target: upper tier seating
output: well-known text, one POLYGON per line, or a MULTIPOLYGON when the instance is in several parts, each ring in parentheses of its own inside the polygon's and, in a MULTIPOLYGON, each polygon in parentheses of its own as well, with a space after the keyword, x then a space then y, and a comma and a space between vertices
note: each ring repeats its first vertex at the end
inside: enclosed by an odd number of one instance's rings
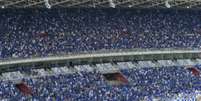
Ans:
POLYGON ((0 11, 0 59, 11 58, 19 58, 35 56, 39 56, 43 57, 49 55, 53 55, 82 52, 101 50, 108 49, 120 49, 143 48, 200 48, 201 42, 200 40, 201 36, 201 19, 200 10, 153 10, 144 9, 146 10, 120 9, 122 10, 116 9, 53 9, 49 10, 45 9, 38 10, 30 9, 6 9, 0 11))

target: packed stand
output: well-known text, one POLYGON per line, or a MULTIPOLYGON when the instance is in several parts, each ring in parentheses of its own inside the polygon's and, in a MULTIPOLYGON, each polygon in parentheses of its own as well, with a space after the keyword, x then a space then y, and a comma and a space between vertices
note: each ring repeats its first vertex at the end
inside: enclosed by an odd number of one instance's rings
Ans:
MULTIPOLYGON (((6 99, 10 101, 16 101, 16 99, 23 101, 27 100, 38 101, 54 100, 59 101, 118 101, 144 101, 142 100, 149 101, 153 101, 153 99, 160 99, 164 101, 171 101, 167 99, 173 98, 177 95, 182 94, 191 94, 197 91, 201 91, 201 77, 192 75, 188 70, 183 67, 172 66, 172 67, 151 68, 135 69, 127 69, 121 70, 122 74, 129 80, 129 84, 117 85, 116 86, 108 84, 102 74, 102 73, 96 71, 92 72, 79 72, 71 74, 64 74, 47 76, 43 76, 35 78, 27 78, 23 80, 27 85, 31 87, 33 93, 29 96, 26 96, 19 91, 15 86, 14 81, 0 81, 0 100, 6 99)), ((192 96, 192 100, 196 98, 192 96)), ((191 100, 191 97, 187 98, 191 100)))
POLYGON ((200 10, 172 10, 174 9, 167 10, 163 9, 159 10, 153 9, 152 10, 148 9, 105 9, 53 9, 49 10, 45 9, 16 9, 5 9, 0 11, 0 59, 11 58, 18 58, 38 56, 43 56, 64 54, 82 52, 94 51, 98 50, 117 49, 149 48, 200 48, 201 43, 200 40, 201 19, 200 10))

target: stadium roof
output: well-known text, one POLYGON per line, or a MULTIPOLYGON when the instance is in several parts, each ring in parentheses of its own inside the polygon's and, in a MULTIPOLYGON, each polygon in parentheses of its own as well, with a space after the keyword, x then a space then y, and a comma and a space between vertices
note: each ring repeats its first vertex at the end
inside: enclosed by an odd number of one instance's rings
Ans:
POLYGON ((51 6, 52 7, 98 7, 96 8, 105 7, 110 7, 111 5, 111 1, 117 8, 120 7, 126 7, 145 8, 149 8, 156 7, 165 8, 169 6, 171 7, 182 8, 200 8, 201 2, 201 0, 0 0, 0 7, 5 8, 29 8, 46 7, 45 4, 45 2, 49 1, 48 2, 51 6))

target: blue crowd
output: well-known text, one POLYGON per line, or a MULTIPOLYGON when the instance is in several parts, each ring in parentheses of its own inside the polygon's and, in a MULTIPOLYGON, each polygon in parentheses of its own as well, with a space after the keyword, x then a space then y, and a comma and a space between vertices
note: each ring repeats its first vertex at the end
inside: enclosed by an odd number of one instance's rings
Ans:
POLYGON ((201 36, 201 19, 200 10, 177 10, 171 9, 169 10, 161 9, 155 10, 157 9, 148 10, 150 9, 140 9, 136 10, 130 9, 53 9, 49 10, 45 9, 16 9, 6 9, 0 11, 0 59, 11 58, 24 58, 37 56, 42 57, 50 55, 68 54, 71 53, 86 52, 99 50, 118 49, 149 48, 200 48, 201 44, 200 40, 201 36))
MULTIPOLYGON (((4 59, 13 58, 45 57, 51 55, 57 55, 104 50, 123 49, 133 49, 138 48, 142 49, 157 48, 201 48, 201 11, 197 10, 153 9, 80 9, 73 8, 75 9, 53 9, 49 10, 45 9, 10 9, 0 10, 0 60, 4 59)), ((193 75, 183 67, 174 66, 172 67, 150 68, 121 70, 122 74, 129 80, 128 84, 116 86, 109 85, 101 73, 96 71, 92 72, 85 72, 70 74, 64 74, 48 76, 44 76, 35 78, 27 78, 23 80, 25 83, 31 87, 33 91, 33 95, 29 96, 24 96, 14 85, 13 81, 0 81, 0 100, 19 101, 50 101, 54 100, 59 101, 139 101, 141 100, 150 101, 154 98, 170 98, 178 94, 182 93, 186 94, 201 90, 201 78, 193 75)))
MULTIPOLYGON (((174 66, 172 67, 151 68, 135 69, 129 69, 121 70, 122 74, 129 80, 129 83, 116 86, 108 84, 105 79, 101 73, 96 71, 92 72, 83 72, 71 74, 48 76, 44 76, 36 78, 32 78, 24 79, 23 81, 32 88, 33 96, 24 96, 14 85, 13 81, 0 81, 0 99, 6 99, 10 101, 14 101, 18 100, 23 101, 54 101, 151 101, 155 98, 162 99, 159 101, 175 101, 173 100, 167 100, 174 97, 179 94, 191 94, 196 91, 201 91, 201 77, 193 76, 188 70, 181 67, 174 66)), ((176 100, 179 101, 185 101, 183 100, 176 100)), ((196 100, 191 100, 194 101, 196 100)))

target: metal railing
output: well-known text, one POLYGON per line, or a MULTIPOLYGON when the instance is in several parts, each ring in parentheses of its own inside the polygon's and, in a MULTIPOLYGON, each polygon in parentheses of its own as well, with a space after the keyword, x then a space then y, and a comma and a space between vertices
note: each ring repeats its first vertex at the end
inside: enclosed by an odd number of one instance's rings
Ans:
POLYGON ((199 49, 179 49, 166 48, 162 49, 135 49, 117 50, 106 50, 94 51, 88 52, 72 53, 55 55, 51 55, 44 57, 39 57, 21 58, 14 58, 5 60, 1 60, 0 62, 0 66, 8 65, 13 64, 30 63, 47 62, 70 60, 79 60, 101 58, 119 57, 137 56, 139 55, 142 57, 147 57, 147 55, 152 56, 164 55, 168 56, 172 54, 176 55, 177 54, 194 54, 199 55, 201 52, 201 50, 199 49))
POLYGON ((200 50, 201 52, 201 49, 197 48, 134 48, 132 49, 104 49, 93 51, 78 51, 66 53, 52 53, 45 56, 39 56, 35 55, 27 57, 10 57, 2 59, 0 59, 0 62, 9 61, 15 60, 28 59, 41 58, 50 57, 57 56, 55 57, 64 56, 72 56, 76 55, 89 54, 94 54, 107 53, 122 52, 128 52, 132 51, 139 52, 156 51, 156 50, 159 51, 168 51, 179 50, 183 50, 185 51, 190 50, 188 51, 193 50, 200 50))

